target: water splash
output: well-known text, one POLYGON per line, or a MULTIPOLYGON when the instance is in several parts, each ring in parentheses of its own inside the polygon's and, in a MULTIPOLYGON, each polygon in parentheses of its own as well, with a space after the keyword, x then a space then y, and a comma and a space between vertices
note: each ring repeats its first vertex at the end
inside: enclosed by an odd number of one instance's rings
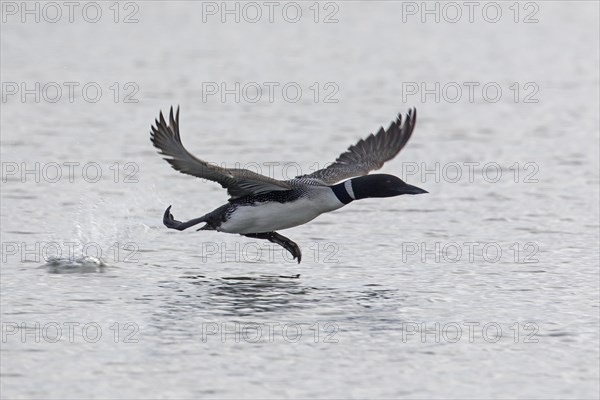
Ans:
POLYGON ((78 273, 100 273, 104 272, 108 266, 104 261, 97 257, 85 256, 81 256, 76 258, 54 257, 50 257, 45 264, 40 267, 43 268, 48 268, 48 272, 57 274, 78 273))
MULTIPOLYGON (((56 231, 50 234, 51 240, 60 245, 55 254, 46 255, 44 266, 63 271, 97 272, 104 268, 122 262, 135 262, 135 256, 145 243, 150 243, 155 232, 140 215, 139 210, 147 208, 155 202, 159 204, 159 200, 152 190, 149 194, 141 188, 117 194, 99 191, 85 191, 80 195, 77 207, 69 217, 73 222, 72 232, 65 234, 56 231)), ((52 232, 53 228, 48 227, 48 231, 52 232)))

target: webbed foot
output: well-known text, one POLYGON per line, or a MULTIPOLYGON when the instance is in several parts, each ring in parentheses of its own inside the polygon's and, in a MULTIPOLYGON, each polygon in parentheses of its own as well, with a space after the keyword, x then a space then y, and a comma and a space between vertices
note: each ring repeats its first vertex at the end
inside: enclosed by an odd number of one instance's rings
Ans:
POLYGON ((302 255, 301 250, 299 246, 294 242, 287 238, 274 232, 273 234, 278 236, 278 240, 274 242, 280 245, 288 251, 292 255, 294 259, 297 259, 299 265, 300 261, 301 263, 302 255))
POLYGON ((181 231, 205 221, 204 217, 197 218, 184 222, 179 221, 174 219, 173 215, 170 213, 171 205, 165 211, 163 218, 163 224, 167 227, 171 229, 175 229, 181 231))
POLYGON ((165 210, 163 217, 163 224, 167 227, 171 229, 175 229, 182 230, 180 227, 182 223, 181 221, 175 220, 172 214, 170 213, 171 205, 165 210))
POLYGON ((281 246, 289 252, 293 257, 293 259, 297 259, 299 264, 301 261, 302 255, 300 247, 294 242, 288 238, 275 232, 268 232, 264 233, 244 234, 244 236, 254 238, 265 239, 277 244, 281 246))

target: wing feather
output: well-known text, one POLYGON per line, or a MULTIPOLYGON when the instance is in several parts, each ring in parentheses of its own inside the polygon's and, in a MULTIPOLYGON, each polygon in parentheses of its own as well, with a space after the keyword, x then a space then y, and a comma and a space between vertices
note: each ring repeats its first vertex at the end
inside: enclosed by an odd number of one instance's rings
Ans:
POLYGON ((230 196, 234 198, 265 193, 272 191, 279 191, 290 190, 291 186, 287 182, 270 178, 246 169, 228 169, 217 166, 197 158, 187 151, 181 141, 179 127, 179 107, 174 117, 171 106, 169 117, 169 123, 167 124, 162 112, 151 128, 151 140, 154 145, 174 169, 183 173, 217 182, 227 189, 230 196))
POLYGON ((390 160, 398 154, 410 139, 416 123, 416 109, 410 109, 403 123, 401 114, 399 114, 396 120, 392 122, 386 131, 382 126, 376 134, 370 134, 367 138, 359 140, 356 144, 349 147, 347 151, 341 154, 334 163, 325 168, 318 170, 311 174, 302 177, 318 179, 328 185, 331 185, 343 180, 354 177, 366 175, 371 171, 381 168, 385 162, 390 160))

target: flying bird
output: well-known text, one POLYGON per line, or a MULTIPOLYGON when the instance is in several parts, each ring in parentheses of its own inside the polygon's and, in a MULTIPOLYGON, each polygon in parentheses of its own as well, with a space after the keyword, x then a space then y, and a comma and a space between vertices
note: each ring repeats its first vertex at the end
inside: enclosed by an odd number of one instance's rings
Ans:
POLYGON ((367 198, 390 197, 407 194, 420 194, 429 192, 408 184, 396 176, 385 174, 368 174, 396 156, 409 140, 416 124, 416 109, 410 109, 403 122, 401 113, 386 129, 380 128, 378 132, 360 140, 337 158, 335 162, 324 168, 307 175, 303 175, 287 180, 278 180, 244 169, 219 167, 195 157, 182 144, 179 127, 179 107, 174 117, 172 106, 167 124, 162 112, 151 128, 151 141, 174 169, 182 173, 217 182, 228 191, 230 198, 226 204, 200 217, 183 222, 174 219, 169 205, 164 214, 163 221, 165 227, 182 231, 197 224, 205 223, 199 230, 215 230, 221 232, 238 234, 251 238, 267 240, 283 247, 300 263, 302 256, 300 246, 277 231, 304 224, 324 213, 336 210, 354 201, 367 198))

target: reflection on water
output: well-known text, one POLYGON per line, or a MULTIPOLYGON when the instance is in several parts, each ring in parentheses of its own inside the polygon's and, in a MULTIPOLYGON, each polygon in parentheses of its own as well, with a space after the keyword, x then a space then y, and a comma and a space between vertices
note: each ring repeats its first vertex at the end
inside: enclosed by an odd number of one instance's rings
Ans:
POLYGON ((314 289, 308 288, 296 280, 280 279, 271 279, 242 280, 232 279, 209 287, 206 297, 215 311, 221 310, 226 315, 242 317, 256 315, 256 313, 281 311, 282 310, 292 313, 308 306, 315 301, 310 298, 314 289))
POLYGON ((297 276, 286 277, 282 276, 232 277, 209 279, 202 275, 184 275, 178 282, 165 283, 162 287, 170 293, 176 287, 175 293, 165 304, 171 314, 176 311, 184 311, 192 309, 205 310, 207 316, 242 317, 255 316, 259 313, 279 312, 292 313, 297 310, 314 304, 315 288, 306 287, 297 276))

